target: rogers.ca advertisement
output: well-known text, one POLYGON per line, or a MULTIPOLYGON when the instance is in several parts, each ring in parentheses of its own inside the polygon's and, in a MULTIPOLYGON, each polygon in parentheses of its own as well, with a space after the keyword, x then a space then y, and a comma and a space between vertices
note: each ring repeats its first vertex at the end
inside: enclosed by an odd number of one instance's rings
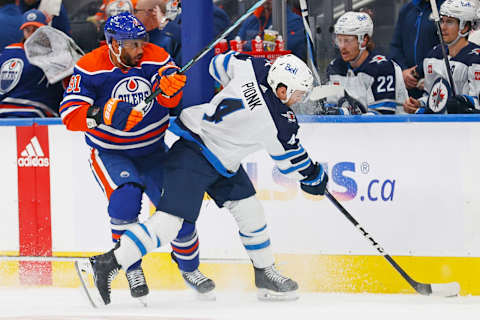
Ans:
MULTIPOLYGON (((28 127, 16 127, 17 139, 18 196, 19 222, 19 247, 20 255, 25 256, 33 255, 38 256, 45 255, 49 257, 52 253, 51 220, 49 151, 48 136, 48 126, 35 125, 28 127)), ((23 283, 47 284, 51 282, 51 263, 40 263, 22 262, 20 266, 20 275, 23 283)))

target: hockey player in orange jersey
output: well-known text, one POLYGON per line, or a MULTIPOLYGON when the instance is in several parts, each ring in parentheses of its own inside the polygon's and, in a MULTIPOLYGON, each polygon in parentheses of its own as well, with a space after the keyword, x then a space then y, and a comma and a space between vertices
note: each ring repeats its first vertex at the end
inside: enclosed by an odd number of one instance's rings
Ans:
MULTIPOLYGON (((157 207, 160 200, 162 175, 159 165, 167 150, 164 140, 164 135, 169 123, 169 109, 177 106, 182 96, 182 89, 186 81, 186 76, 177 73, 178 68, 166 51, 157 46, 147 42, 147 32, 141 22, 130 13, 125 12, 109 18, 105 26, 105 33, 107 44, 91 52, 80 59, 74 69, 74 73, 60 106, 60 113, 63 121, 69 130, 85 132, 86 143, 91 147, 90 163, 94 176, 109 200, 108 209, 111 223, 112 237, 115 243, 123 234, 128 235, 127 228, 138 221, 143 191, 157 207), (144 107, 143 112, 135 110, 136 106, 157 88, 164 92, 144 107)), ((214 282, 203 275, 198 269, 198 238, 194 223, 185 222, 176 239, 172 243, 174 254, 178 251, 183 259, 178 259, 179 267, 186 282, 198 292, 203 293, 210 292, 215 287, 214 282)), ((149 293, 140 260, 125 271, 133 297, 142 297, 149 293)))

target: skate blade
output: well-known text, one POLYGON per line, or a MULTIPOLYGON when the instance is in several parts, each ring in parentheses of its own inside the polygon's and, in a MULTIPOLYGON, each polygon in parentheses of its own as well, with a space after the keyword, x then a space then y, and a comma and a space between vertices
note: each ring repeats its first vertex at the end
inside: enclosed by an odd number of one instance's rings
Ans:
POLYGON ((135 298, 142 306, 146 308, 147 306, 148 308, 148 304, 146 296, 141 297, 135 298))
POLYGON ((80 280, 82 288, 89 301, 93 308, 97 308, 105 306, 104 302, 95 286, 93 282, 93 271, 92 267, 89 261, 75 261, 74 265, 80 280), (92 277, 89 277, 90 274, 92 277))
POLYGON ((216 295, 214 291, 214 290, 204 293, 202 293, 196 292, 196 296, 197 300, 202 301, 215 301, 216 299, 216 295))
POLYGON ((271 290, 265 289, 259 289, 257 293, 257 298, 261 301, 291 301, 299 299, 299 295, 298 295, 297 291, 283 292, 276 292, 271 290))

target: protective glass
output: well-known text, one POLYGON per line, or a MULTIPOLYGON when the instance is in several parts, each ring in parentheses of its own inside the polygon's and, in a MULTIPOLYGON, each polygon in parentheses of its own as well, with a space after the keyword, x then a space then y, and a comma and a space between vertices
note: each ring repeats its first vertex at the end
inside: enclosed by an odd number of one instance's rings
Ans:
POLYGON ((348 47, 357 46, 358 44, 358 40, 357 36, 351 35, 335 35, 334 38, 334 42, 337 47, 348 47))
POLYGON ((125 40, 122 40, 121 43, 122 48, 131 49, 143 48, 147 43, 147 39, 129 39, 125 40))
POLYGON ((459 25, 459 20, 458 20, 454 18, 443 16, 441 16, 440 19, 440 23, 441 25, 446 24, 447 27, 455 27, 459 25))
POLYGON ((308 96, 306 93, 306 91, 295 90, 292 94, 290 98, 291 103, 293 104, 301 102, 306 102, 306 97, 308 96))

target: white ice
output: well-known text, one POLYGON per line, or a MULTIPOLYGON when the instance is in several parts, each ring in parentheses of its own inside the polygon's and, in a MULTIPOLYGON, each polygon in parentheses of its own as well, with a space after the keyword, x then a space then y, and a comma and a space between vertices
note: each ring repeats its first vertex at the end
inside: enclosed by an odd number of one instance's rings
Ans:
POLYGON ((218 291, 216 301, 198 301, 191 291, 152 291, 148 297, 148 307, 143 307, 139 302, 131 299, 127 290, 114 290, 112 294, 112 302, 109 306, 95 309, 90 306, 80 289, 38 288, 0 288, 0 319, 20 319, 43 320, 75 319, 98 320, 148 319, 171 320, 197 320, 240 319, 245 320, 290 319, 299 320, 306 319, 347 320, 358 319, 381 320, 450 319, 458 320, 469 319, 480 319, 480 297, 460 297, 452 298, 426 297, 418 295, 341 294, 300 293, 300 300, 288 302, 259 302, 254 291, 236 292, 218 291))

